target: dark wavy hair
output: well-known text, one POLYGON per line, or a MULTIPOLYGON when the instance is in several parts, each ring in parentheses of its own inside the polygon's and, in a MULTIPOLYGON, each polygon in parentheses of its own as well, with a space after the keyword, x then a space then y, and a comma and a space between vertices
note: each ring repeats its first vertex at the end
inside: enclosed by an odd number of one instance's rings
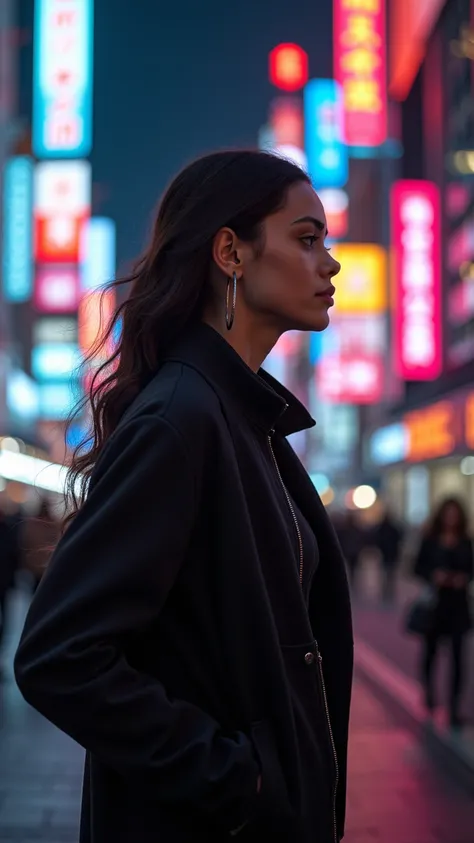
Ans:
POLYGON ((65 527, 84 502, 89 479, 99 456, 125 411, 157 370, 165 352, 179 336, 202 318, 203 309, 208 299, 213 240, 220 227, 229 226, 241 240, 262 246, 262 224, 264 219, 284 206, 289 188, 296 183, 310 180, 303 171, 288 160, 266 152, 241 150, 219 152, 202 157, 189 165, 172 181, 158 208, 150 244, 129 275, 107 286, 104 291, 130 284, 129 293, 97 341, 85 362, 86 366, 98 358, 103 362, 94 370, 87 396, 74 413, 72 421, 87 408, 92 423, 86 439, 75 449, 68 474, 66 491, 68 507, 65 527), (120 324, 120 339, 115 348, 109 352, 111 342, 120 324))
POLYGON ((432 519, 428 526, 428 534, 433 538, 438 538, 442 533, 444 526, 444 519, 446 510, 452 507, 456 509, 458 513, 458 526, 457 530, 459 538, 464 538, 468 536, 468 519, 466 511, 463 505, 459 499, 455 497, 448 497, 441 502, 435 511, 432 519))

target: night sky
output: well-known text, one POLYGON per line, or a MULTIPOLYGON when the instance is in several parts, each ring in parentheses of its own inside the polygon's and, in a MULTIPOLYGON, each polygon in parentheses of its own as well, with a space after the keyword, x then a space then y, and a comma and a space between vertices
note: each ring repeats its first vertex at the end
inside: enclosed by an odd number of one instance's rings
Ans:
MULTIPOLYGON (((266 120, 268 107, 275 90, 268 81, 268 52, 281 41, 294 41, 308 50, 311 76, 331 76, 332 67, 332 41, 331 20, 332 0, 178 0, 166 3, 161 0, 95 0, 94 148, 92 155, 94 190, 94 212, 112 216, 117 223, 119 272, 140 252, 147 239, 154 208, 165 186, 178 169, 192 158, 215 148, 256 145, 258 129, 266 120)), ((30 82, 30 63, 27 48, 22 61, 23 108, 27 107, 30 82)), ((33 0, 22 0, 22 25, 31 27, 33 0)))

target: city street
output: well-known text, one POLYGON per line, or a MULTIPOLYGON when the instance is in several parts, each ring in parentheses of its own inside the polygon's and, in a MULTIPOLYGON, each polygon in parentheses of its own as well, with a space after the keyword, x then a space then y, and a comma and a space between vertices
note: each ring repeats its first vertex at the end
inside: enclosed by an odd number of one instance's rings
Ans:
MULTIPOLYGON (((419 737, 390 705, 382 702, 359 676, 355 684, 350 746, 347 843, 471 843, 474 824, 474 803, 471 795, 446 778, 421 744, 419 737)), ((77 833, 83 751, 24 704, 8 672, 3 687, 0 739, 0 843, 76 843, 77 833)), ((13 604, 10 650, 14 649, 25 606, 21 598, 13 604)))

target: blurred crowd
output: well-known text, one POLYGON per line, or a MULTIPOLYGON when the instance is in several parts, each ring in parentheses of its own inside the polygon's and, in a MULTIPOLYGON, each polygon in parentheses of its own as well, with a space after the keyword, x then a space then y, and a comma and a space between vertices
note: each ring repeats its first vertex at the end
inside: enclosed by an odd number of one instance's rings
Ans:
MULTIPOLYGON (((466 638, 471 626, 471 606, 470 587, 474 574, 472 539, 468 527, 468 516, 462 504, 451 497, 440 504, 425 527, 414 536, 383 506, 372 519, 362 512, 349 510, 333 512, 331 516, 346 560, 349 578, 354 599, 359 597, 364 588, 364 568, 368 558, 378 566, 379 600, 385 606, 396 605, 398 583, 411 578, 421 583, 419 595, 409 610, 405 631, 417 634, 421 640, 420 678, 427 712, 432 713, 437 705, 434 676, 439 643, 446 639, 450 646, 451 664, 449 695, 451 724, 454 728, 462 725, 458 709, 466 677, 466 638)), ((61 520, 48 499, 40 500, 38 511, 28 515, 0 507, 0 678, 2 674, 2 647, 8 622, 10 597, 15 587, 35 594, 61 532, 61 520)))
POLYGON ((37 589, 60 534, 61 526, 48 499, 44 498, 40 503, 38 511, 26 516, 19 510, 10 511, 5 507, 0 507, 0 675, 2 671, 1 656, 8 620, 9 599, 14 588, 21 584, 33 594, 37 589))

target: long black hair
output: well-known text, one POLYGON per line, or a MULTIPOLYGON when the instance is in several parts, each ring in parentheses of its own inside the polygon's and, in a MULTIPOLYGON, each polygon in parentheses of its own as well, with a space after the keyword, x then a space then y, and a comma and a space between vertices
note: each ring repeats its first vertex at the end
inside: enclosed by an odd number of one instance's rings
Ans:
POLYGON ((468 519, 466 511, 463 505, 459 499, 455 497, 448 497, 441 502, 435 511, 428 529, 428 534, 433 538, 437 538, 442 534, 444 527, 444 519, 446 510, 452 507, 456 509, 458 513, 458 522, 457 531, 459 539, 468 537, 468 519))
MULTIPOLYGON (((198 159, 184 169, 172 182, 159 205, 150 244, 130 275, 114 282, 104 290, 130 284, 130 292, 93 348, 88 360, 103 360, 94 372, 86 401, 92 422, 88 437, 75 451, 68 475, 67 490, 69 505, 68 523, 82 504, 90 475, 103 448, 127 408, 157 369, 164 353, 177 337, 200 319, 208 297, 213 239, 221 227, 229 226, 241 240, 261 246, 263 220, 284 205, 289 188, 296 183, 310 180, 301 169, 286 159, 265 152, 240 150, 218 152, 198 159), (122 325, 119 342, 112 352, 107 352, 118 325, 122 325)), ((83 412, 84 401, 76 412, 83 412)))

